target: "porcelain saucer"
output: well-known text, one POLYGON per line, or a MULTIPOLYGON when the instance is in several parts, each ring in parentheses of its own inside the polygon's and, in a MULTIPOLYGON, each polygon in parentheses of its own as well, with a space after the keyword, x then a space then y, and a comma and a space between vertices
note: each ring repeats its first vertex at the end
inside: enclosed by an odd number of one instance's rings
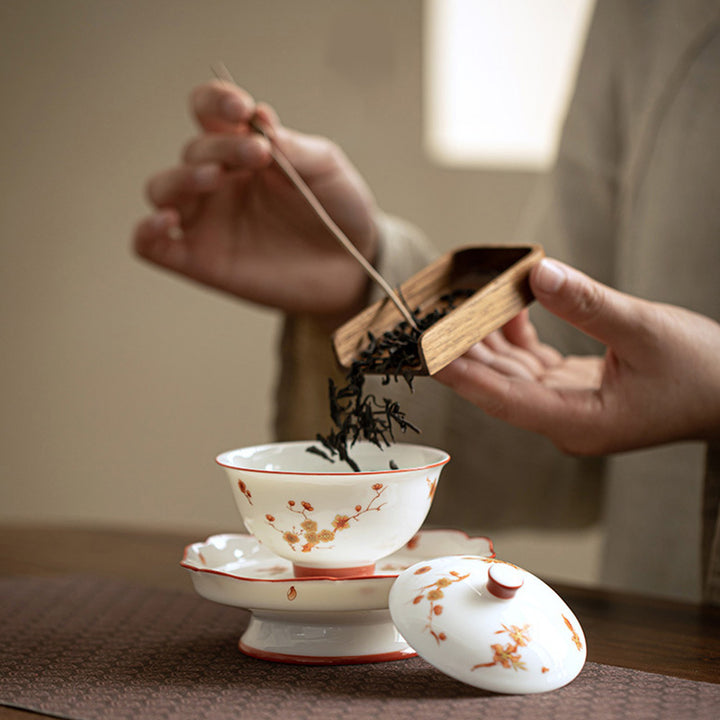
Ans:
POLYGON ((375 575, 341 578, 293 576, 292 563, 273 554, 254 537, 246 534, 220 534, 190 545, 185 550, 181 565, 189 571, 195 590, 205 599, 250 610, 251 614, 249 625, 240 639, 240 649, 246 654, 259 659, 302 664, 346 664, 397 660, 415 655, 393 624, 388 608, 389 591, 400 572, 420 561, 451 555, 495 556, 492 543, 487 537, 471 537, 457 530, 426 530, 420 532, 400 550, 377 562, 375 575))

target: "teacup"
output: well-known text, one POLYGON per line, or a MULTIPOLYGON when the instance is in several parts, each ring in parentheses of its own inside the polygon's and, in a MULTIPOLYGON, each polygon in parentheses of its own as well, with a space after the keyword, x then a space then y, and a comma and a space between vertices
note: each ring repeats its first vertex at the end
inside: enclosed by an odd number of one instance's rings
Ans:
POLYGON ((215 460, 226 470, 237 506, 248 531, 275 554, 292 562, 296 576, 354 577, 372 575, 376 561, 402 548, 420 528, 430 508, 442 468, 451 459, 447 453, 435 448, 401 443, 382 450, 370 442, 358 442, 351 449, 351 455, 362 470, 354 473, 345 463, 333 463, 307 450, 313 441, 268 444, 232 450, 219 455, 215 460))

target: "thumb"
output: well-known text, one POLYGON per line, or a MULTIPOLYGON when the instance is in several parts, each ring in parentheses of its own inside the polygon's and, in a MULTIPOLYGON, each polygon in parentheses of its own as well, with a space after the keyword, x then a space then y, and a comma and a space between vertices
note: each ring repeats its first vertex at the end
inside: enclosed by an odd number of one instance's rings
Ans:
POLYGON ((642 309, 645 302, 610 288, 567 265, 552 259, 545 258, 534 266, 530 275, 530 286, 537 300, 550 312, 606 345, 620 347, 633 339, 642 325, 642 309))

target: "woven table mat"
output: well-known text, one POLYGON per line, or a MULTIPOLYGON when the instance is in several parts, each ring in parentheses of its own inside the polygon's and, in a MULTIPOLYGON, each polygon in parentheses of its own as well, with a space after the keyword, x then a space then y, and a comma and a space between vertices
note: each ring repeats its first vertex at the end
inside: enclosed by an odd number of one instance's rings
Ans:
POLYGON ((206 601, 192 593, 172 592, 105 579, 84 577, 0 579, 0 704, 76 720, 114 719, 271 720, 282 718, 301 720, 350 716, 354 720, 369 718, 475 720, 486 717, 496 720, 538 718, 629 718, 635 719, 720 718, 720 685, 684 680, 588 662, 576 681, 557 691, 539 695, 509 696, 491 694, 452 680, 419 658, 384 663, 323 667, 286 665, 250 659, 239 652, 236 645, 249 617, 244 611, 206 601))

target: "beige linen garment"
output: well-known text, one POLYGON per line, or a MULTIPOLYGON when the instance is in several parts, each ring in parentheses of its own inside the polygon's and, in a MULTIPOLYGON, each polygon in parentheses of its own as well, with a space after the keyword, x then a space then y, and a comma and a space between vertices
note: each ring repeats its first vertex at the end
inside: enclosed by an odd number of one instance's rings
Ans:
MULTIPOLYGON (((720 318, 720 17, 720 2, 705 0, 598 0, 555 168, 540 184, 515 241, 541 243, 548 253, 586 271, 603 282, 638 296, 688 307, 716 319, 720 318)), ((720 603, 720 560, 718 530, 720 450, 700 443, 685 443, 595 460, 564 457, 546 440, 492 420, 433 381, 422 378, 411 397, 400 384, 391 390, 423 433, 420 441, 447 449, 453 457, 442 479, 429 520, 431 524, 484 532, 506 527, 583 528, 603 519, 606 530, 603 581, 612 586, 689 598, 698 597, 702 577, 705 598, 720 603)), ((279 439, 311 437, 328 429, 327 377, 337 374, 328 337, 307 318, 288 316, 283 337, 276 429, 279 439)), ((382 249, 378 267, 391 283, 398 283, 423 266, 435 254, 415 228, 391 217, 381 218, 382 249)), ((543 338, 570 353, 598 352, 597 346, 535 307, 532 312, 543 338)))

